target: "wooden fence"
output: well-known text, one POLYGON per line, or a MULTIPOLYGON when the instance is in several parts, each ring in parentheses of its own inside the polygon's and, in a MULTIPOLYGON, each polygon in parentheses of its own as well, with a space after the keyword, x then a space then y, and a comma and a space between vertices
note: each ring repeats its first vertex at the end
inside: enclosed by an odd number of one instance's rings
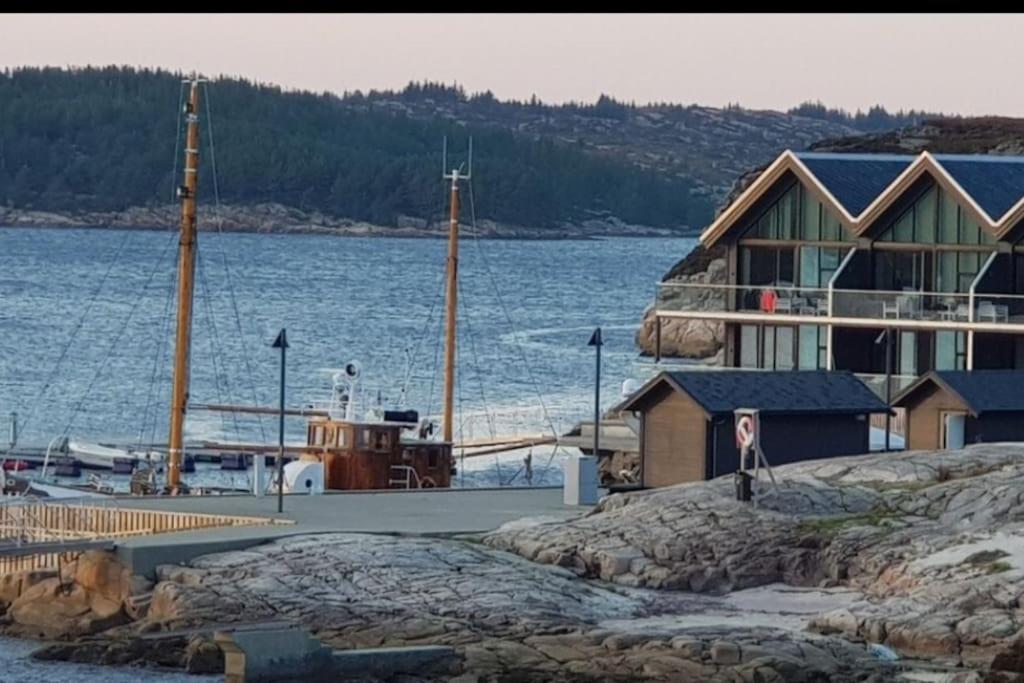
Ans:
POLYGON ((120 508, 113 504, 73 503, 18 499, 0 500, 0 576, 17 571, 58 567, 59 562, 72 560, 81 550, 63 551, 53 546, 66 543, 69 547, 83 542, 231 526, 259 526, 281 523, 271 518, 120 508))

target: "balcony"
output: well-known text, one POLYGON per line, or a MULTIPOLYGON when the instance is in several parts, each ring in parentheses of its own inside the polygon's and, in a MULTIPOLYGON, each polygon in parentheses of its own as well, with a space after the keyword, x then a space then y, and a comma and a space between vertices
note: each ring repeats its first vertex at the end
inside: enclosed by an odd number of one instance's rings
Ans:
POLYGON ((695 283, 659 283, 656 303, 656 314, 662 318, 683 318, 729 322, 804 325, 809 324, 857 327, 985 332, 1024 334, 1024 295, 984 293, 955 293, 837 289, 788 286, 756 286, 695 283))

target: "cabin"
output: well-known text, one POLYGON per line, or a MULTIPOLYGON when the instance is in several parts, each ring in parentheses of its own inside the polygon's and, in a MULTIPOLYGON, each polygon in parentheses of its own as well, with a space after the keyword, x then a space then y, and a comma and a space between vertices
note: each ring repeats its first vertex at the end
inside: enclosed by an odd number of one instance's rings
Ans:
POLYGON ((618 406, 617 410, 632 411, 639 417, 640 451, 640 480, 644 487, 657 487, 704 480, 731 473, 738 470, 740 455, 735 436, 734 413, 738 408, 760 410, 760 444, 770 465, 870 452, 870 414, 887 412, 887 406, 851 372, 819 371, 752 372, 736 370, 663 371, 618 406))
POLYGON ((1024 441, 1024 371, 1004 370, 974 370, 973 372, 961 371, 933 371, 926 374, 898 395, 892 404, 906 410, 906 444, 908 449, 919 450, 956 449, 972 443, 1011 441, 1024 441))
POLYGON ((453 465, 451 444, 432 440, 403 438, 403 433, 411 428, 408 422, 385 421, 381 422, 359 422, 338 420, 327 417, 317 417, 309 421, 307 428, 307 448, 302 459, 321 461, 324 465, 325 487, 330 490, 366 490, 400 488, 445 488, 450 486, 453 465))

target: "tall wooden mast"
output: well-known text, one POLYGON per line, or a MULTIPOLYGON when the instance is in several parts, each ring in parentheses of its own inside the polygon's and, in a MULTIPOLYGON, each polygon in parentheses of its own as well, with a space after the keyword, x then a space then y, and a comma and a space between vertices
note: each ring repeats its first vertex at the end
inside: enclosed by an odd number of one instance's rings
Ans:
POLYGON ((199 151, 199 79, 194 77, 188 81, 190 88, 184 111, 187 123, 184 170, 184 178, 178 192, 181 202, 178 279, 177 297, 178 303, 167 471, 167 487, 174 493, 180 488, 181 465, 183 457, 183 429, 188 399, 189 371, 196 247, 196 197, 199 151))
POLYGON ((443 179, 451 179, 449 237, 447 262, 446 307, 445 362, 442 431, 443 441, 452 442, 454 419, 453 414, 456 354, 456 325, 457 305, 459 214, 459 180, 471 180, 472 168, 472 140, 470 136, 468 151, 468 172, 461 174, 462 165, 448 173, 447 168, 447 139, 445 139, 443 158, 443 179))
POLYGON ((444 441, 449 442, 453 440, 454 377, 455 369, 458 260, 459 202, 459 169, 444 177, 451 180, 449 238, 447 259, 445 362, 442 433, 444 441))

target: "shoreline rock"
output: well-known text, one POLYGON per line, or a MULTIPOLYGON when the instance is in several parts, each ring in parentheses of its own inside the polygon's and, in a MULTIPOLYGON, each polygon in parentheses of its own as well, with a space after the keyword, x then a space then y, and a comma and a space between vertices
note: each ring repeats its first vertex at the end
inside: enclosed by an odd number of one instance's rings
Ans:
MULTIPOLYGON (((443 238, 447 236, 448 220, 431 223, 424 219, 400 215, 395 226, 387 226, 311 212, 278 204, 265 203, 249 205, 222 205, 219 209, 208 206, 199 206, 198 222, 200 231, 222 231, 267 234, 319 234, 368 237, 443 238)), ((131 207, 122 211, 100 212, 64 212, 0 208, 0 226, 57 229, 75 228, 106 229, 167 230, 177 229, 180 209, 176 204, 150 207, 131 207)), ((630 224, 611 216, 588 219, 551 228, 533 228, 481 219, 477 221, 476 236, 494 239, 532 239, 541 240, 592 239, 604 237, 665 237, 686 236, 685 231, 630 224)), ((468 236, 475 234, 470 224, 460 222, 460 229, 468 236)))

